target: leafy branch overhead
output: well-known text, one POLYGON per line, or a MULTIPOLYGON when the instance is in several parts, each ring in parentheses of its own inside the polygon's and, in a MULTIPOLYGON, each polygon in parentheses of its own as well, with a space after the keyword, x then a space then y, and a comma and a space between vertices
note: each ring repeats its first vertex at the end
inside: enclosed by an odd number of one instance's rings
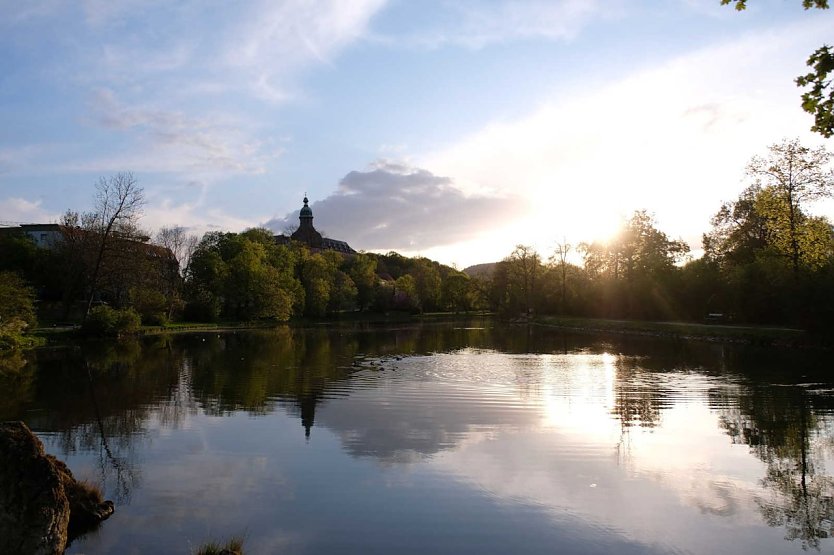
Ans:
MULTIPOLYGON (((829 8, 829 4, 828 0, 802 0, 802 4, 805 9, 817 8, 821 9, 825 9, 829 8)), ((736 10, 740 11, 746 9, 747 5, 747 0, 721 0, 722 5, 734 4, 736 10)))
POLYGON ((805 111, 815 115, 815 123, 811 129, 829 139, 834 133, 834 88, 832 88, 832 80, 827 78, 834 70, 834 51, 831 46, 826 45, 821 47, 810 56, 806 64, 814 70, 804 75, 796 78, 797 85, 803 87, 808 86, 812 87, 802 95, 802 106, 805 111))
MULTIPOLYGON (((813 70, 795 79, 797 86, 804 87, 810 86, 810 90, 806 90, 802 95, 802 108, 807 112, 814 115, 815 122, 811 129, 829 139, 834 133, 834 88, 829 77, 834 71, 834 52, 830 45, 823 45, 810 55, 806 63, 813 70)), ((802 0, 803 9, 829 9, 829 0, 802 0)), ((736 10, 744 10, 747 6, 747 0, 721 0, 722 5, 733 4, 736 10)))

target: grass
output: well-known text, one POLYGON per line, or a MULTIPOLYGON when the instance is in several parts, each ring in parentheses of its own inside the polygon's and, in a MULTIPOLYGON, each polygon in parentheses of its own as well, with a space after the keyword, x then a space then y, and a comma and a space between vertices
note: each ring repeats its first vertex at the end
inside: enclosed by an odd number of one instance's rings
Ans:
POLYGON ((627 333, 723 341, 733 341, 753 343, 780 343, 791 344, 804 341, 806 337, 804 330, 780 327, 693 323, 689 322, 663 322, 598 319, 556 316, 541 316, 536 318, 537 324, 581 331, 627 333))
POLYGON ((216 541, 210 541, 200 546, 194 555, 219 555, 229 553, 237 555, 243 555, 243 545, 244 541, 242 537, 233 537, 224 544, 216 541))

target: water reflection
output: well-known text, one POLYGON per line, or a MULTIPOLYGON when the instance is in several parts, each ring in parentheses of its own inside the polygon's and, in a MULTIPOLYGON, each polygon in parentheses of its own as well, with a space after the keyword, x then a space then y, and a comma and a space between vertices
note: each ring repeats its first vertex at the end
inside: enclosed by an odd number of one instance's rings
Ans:
MULTIPOLYGON (((0 374, 0 387, 9 393, 0 404, 0 419, 23 418, 60 455, 90 466, 110 496, 129 508, 120 528, 105 526, 88 550, 105 552, 133 544, 152 550, 146 512, 182 531, 214 526, 233 517, 209 510, 212 501, 237 509, 256 553, 278 545, 305 552, 346 551, 331 543, 338 528, 353 529, 355 551, 368 549, 361 527, 385 521, 392 542, 405 521, 432 526, 415 534, 444 533, 473 550, 516 539, 544 552, 558 539, 566 552, 726 551, 783 553, 786 547, 823 549, 834 519, 831 416, 834 403, 825 366, 808 355, 718 345, 656 340, 651 338, 574 336, 542 328, 438 325, 395 329, 299 329, 181 335, 120 344, 92 344, 72 350, 39 351, 29 364, 9 363, 0 374), (346 500, 368 504, 397 501, 399 514, 370 513, 359 523, 360 509, 334 514, 324 505, 341 506, 346 500), (474 521, 453 510, 439 524, 422 509, 442 501, 481 515, 474 521), (502 532, 484 545, 472 537, 485 526, 502 532), (525 507, 525 523, 512 516, 525 507)), ((384 532, 366 530, 374 546, 385 544, 384 532)), ((416 541, 414 551, 432 550, 430 545, 416 541)))
POLYGON ((785 539, 799 541, 804 548, 820 548, 820 539, 829 537, 834 516, 834 481, 826 474, 825 460, 830 458, 832 435, 830 415, 834 405, 828 391, 815 391, 804 386, 786 386, 775 388, 752 384, 737 391, 734 400, 737 408, 722 411, 721 423, 734 443, 748 446, 751 452, 768 466, 762 482, 765 493, 756 499, 763 518, 771 526, 785 527, 785 539))

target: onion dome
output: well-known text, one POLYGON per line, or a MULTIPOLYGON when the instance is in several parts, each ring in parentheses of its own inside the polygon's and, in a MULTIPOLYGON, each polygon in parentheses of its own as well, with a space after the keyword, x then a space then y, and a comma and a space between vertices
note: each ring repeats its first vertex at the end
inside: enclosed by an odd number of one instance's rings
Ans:
POLYGON ((300 217, 305 218, 303 217, 308 217, 312 218, 313 216, 311 208, 308 205, 308 198, 305 196, 303 200, 304 204, 304 205, 300 211, 300 217))

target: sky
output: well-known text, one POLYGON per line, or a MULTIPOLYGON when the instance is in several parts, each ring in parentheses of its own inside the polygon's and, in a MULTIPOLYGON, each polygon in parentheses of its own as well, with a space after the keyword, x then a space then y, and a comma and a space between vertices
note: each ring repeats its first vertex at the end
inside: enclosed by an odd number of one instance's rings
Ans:
MULTIPOLYGON (((316 227, 327 237, 344 240, 357 250, 420 255, 460 267, 503 259, 517 243, 533 246, 547 259, 558 242, 571 244, 573 258, 580 241, 606 240, 634 210, 649 210, 661 230, 690 244, 696 257, 712 215, 746 186, 744 170, 750 158, 785 138, 799 138, 806 146, 833 145, 809 130, 813 117, 802 111, 794 77, 806 72, 805 59, 820 45, 834 42, 834 11, 802 10, 800 0, 752 0, 744 13, 713 0, 251 0, 244 2, 201 0, 0 0, 0 224, 56 222, 66 210, 90 211, 98 179, 130 170, 144 189, 146 201, 141 225, 152 232, 164 226, 183 226, 197 234, 265 226, 281 233, 295 226, 304 195, 309 197, 316 227)), ((814 212, 834 219, 834 202, 811 206, 814 212)))

